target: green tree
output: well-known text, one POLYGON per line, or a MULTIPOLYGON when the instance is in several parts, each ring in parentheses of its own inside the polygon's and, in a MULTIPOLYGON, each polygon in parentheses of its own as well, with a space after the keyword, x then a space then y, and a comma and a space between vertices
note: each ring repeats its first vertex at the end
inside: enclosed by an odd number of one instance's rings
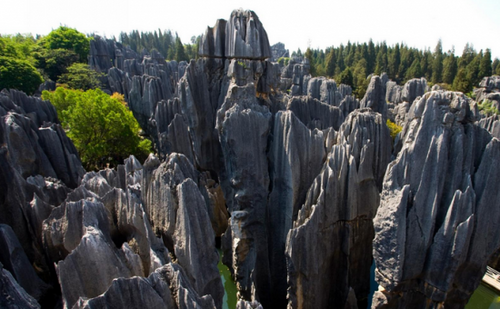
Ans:
POLYGON ((304 55, 307 60, 308 58, 310 65, 310 72, 312 76, 316 76, 316 72, 315 70, 316 68, 314 64, 313 53, 311 49, 309 48, 308 47, 304 55))
POLYGON ((471 62, 467 65, 466 70, 466 78, 468 82, 469 86, 466 92, 472 91, 474 86, 477 86, 481 79, 479 76, 479 72, 481 60, 483 56, 482 55, 482 50, 480 53, 476 54, 476 55, 471 62))
POLYGON ((377 54, 376 61, 375 70, 374 74, 380 75, 385 72, 387 73, 388 71, 388 51, 387 46, 385 42, 383 42, 377 54))
POLYGON ((442 44, 441 40, 439 40, 435 48, 435 50, 433 56, 434 58, 432 66, 432 77, 431 81, 435 84, 443 82, 442 81, 443 62, 442 55, 442 44))
POLYGON ((348 66, 339 76, 338 81, 339 84, 344 84, 348 85, 352 87, 353 85, 353 76, 352 72, 348 66))
POLYGON ((57 81, 60 75, 67 72, 67 68, 74 63, 78 61, 78 55, 74 51, 65 49, 51 49, 39 48, 34 52, 34 56, 37 61, 37 67, 43 70, 44 75, 54 81, 57 81))
POLYGON ((389 57, 388 62, 388 74, 391 79, 395 80, 399 77, 397 75, 399 71, 400 59, 400 48, 399 44, 396 44, 394 49, 389 57))
POLYGON ((91 69, 87 64, 79 63, 75 63, 67 68, 67 73, 62 74, 59 79, 59 83, 67 84, 70 88, 75 89, 87 90, 92 89, 99 88, 101 85, 100 78, 105 75, 97 72, 91 69))
POLYGON ((464 93, 470 92, 472 89, 472 85, 467 78, 466 68, 459 68, 457 74, 454 79, 453 84, 453 89, 457 91, 460 91, 464 93))
POLYGON ((442 75, 443 82, 447 84, 452 85, 454 79, 457 73, 457 62, 456 58, 453 53, 453 51, 452 50, 444 60, 443 63, 443 77, 442 75))
POLYGON ((498 69, 500 64, 500 60, 497 58, 495 58, 492 64, 492 74, 497 74, 498 76, 497 69, 498 69))
POLYGON ((410 67, 406 72, 405 77, 406 80, 409 80, 413 78, 419 78, 423 76, 422 70, 420 64, 420 59, 416 58, 412 63, 410 67))
POLYGON ((118 164, 131 154, 135 155, 140 160, 144 160, 151 150, 151 142, 139 136, 140 128, 132 113, 126 106, 124 101, 116 97, 112 97, 98 89, 84 91, 67 89, 59 87, 53 92, 44 91, 42 95, 43 99, 50 100, 55 107, 62 124, 78 151, 84 166, 88 171, 105 167, 106 163, 118 164))
POLYGON ((330 77, 332 77, 335 75, 336 63, 337 59, 336 61, 335 49, 333 48, 331 48, 326 58, 326 75, 330 77))
POLYGON ((59 49, 72 50, 78 57, 78 61, 84 63, 88 62, 88 57, 90 46, 90 39, 83 34, 74 29, 65 26, 61 26, 56 29, 51 31, 41 42, 45 48, 52 50, 59 49))
POLYGON ((488 77, 492 75, 492 68, 491 53, 489 49, 486 49, 486 51, 483 56, 480 62, 479 69, 479 79, 481 79, 484 77, 488 77))
POLYGON ((24 60, 8 57, 0 56, 0 90, 4 88, 21 90, 28 94, 33 94, 38 89, 39 85, 43 82, 43 78, 37 70, 31 64, 24 60))
POLYGON ((353 73, 353 82, 354 86, 353 93, 359 98, 363 98, 364 96, 369 83, 369 81, 367 78, 367 71, 366 73, 367 62, 365 59, 361 59, 356 65, 354 68, 353 73))
POLYGON ((175 55, 174 59, 179 62, 182 61, 189 61, 187 54, 186 54, 184 46, 181 41, 179 37, 177 35, 175 43, 175 55))

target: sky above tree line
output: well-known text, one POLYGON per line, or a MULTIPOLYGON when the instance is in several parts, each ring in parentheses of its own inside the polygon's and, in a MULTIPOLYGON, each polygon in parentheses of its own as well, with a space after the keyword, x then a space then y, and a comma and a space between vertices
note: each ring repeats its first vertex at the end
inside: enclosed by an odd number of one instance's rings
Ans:
POLYGON ((330 46, 346 45, 348 41, 362 43, 372 39, 375 43, 385 41, 390 45, 401 43, 421 49, 428 48, 433 50, 440 38, 445 52, 454 47, 456 55, 460 55, 466 43, 471 43, 477 51, 491 48, 492 56, 500 58, 500 0, 432 0, 410 1, 384 0, 357 0, 327 1, 311 0, 298 2, 261 0, 245 1, 236 0, 204 1, 195 0, 185 1, 152 0, 145 2, 126 0, 89 0, 85 1, 53 0, 40 1, 30 0, 14 0, 2 4, 3 15, 0 21, 0 34, 28 33, 45 35, 61 25, 66 25, 86 34, 93 33, 108 37, 117 36, 122 32, 138 31, 170 30, 177 32, 184 43, 189 43, 191 37, 203 34, 207 26, 213 26, 218 18, 228 19, 233 9, 243 8, 255 11, 267 31, 270 43, 283 42, 291 52, 299 48, 304 52, 308 47, 324 49, 330 46))

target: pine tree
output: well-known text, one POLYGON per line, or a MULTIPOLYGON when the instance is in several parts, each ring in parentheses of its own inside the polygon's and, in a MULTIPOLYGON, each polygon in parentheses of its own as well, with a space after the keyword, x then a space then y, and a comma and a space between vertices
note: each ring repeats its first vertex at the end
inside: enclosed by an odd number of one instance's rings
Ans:
POLYGON ((468 91, 466 92, 472 91, 473 87, 478 85, 481 79, 479 76, 479 67, 483 56, 481 50, 481 52, 477 54, 471 62, 467 65, 466 70, 466 78, 469 84, 468 91))
POLYGON ((462 91, 460 92, 466 93, 471 91, 472 86, 469 82, 466 75, 466 69, 464 68, 459 68, 456 76, 453 82, 453 89, 457 91, 462 91))
POLYGON ((390 78, 394 80, 397 80, 398 76, 397 75, 399 70, 400 60, 400 49, 399 44, 396 44, 394 49, 390 56, 388 62, 389 60, 388 67, 389 71, 388 73, 390 78))
POLYGON ((376 57, 375 74, 379 75, 385 72, 388 72, 388 59, 387 50, 388 52, 387 46, 385 42, 384 41, 381 45, 376 57))
POLYGON ((372 40, 373 39, 370 39, 368 45, 368 51, 367 68, 368 72, 372 72, 375 70, 376 56, 375 46, 372 40))
POLYGON ((413 78, 419 78, 423 75, 420 63, 420 59, 416 58, 412 63, 410 67, 406 72, 405 77, 406 80, 409 80, 413 78))
POLYGON ((480 62, 478 79, 482 79, 484 77, 488 77, 492 75, 492 70, 491 53, 489 49, 486 49, 486 51, 483 56, 480 62))
POLYGON ((348 85, 352 87, 353 85, 353 75, 351 70, 349 67, 340 73, 338 80, 339 85, 340 84, 344 84, 348 85))
POLYGON ((443 62, 443 82, 450 85, 452 84, 457 72, 457 60, 453 53, 454 52, 450 52, 443 62))
POLYGON ((175 48, 175 55, 174 59, 179 62, 182 61, 189 61, 183 45, 179 37, 177 36, 176 35, 175 48))
POLYGON ((434 58, 432 68, 433 74, 432 72, 432 77, 431 81, 435 84, 443 82, 442 81, 443 62, 442 55, 442 44, 441 40, 439 40, 436 46, 433 56, 434 58))
POLYGON ((492 69, 492 74, 496 74, 498 75, 497 71, 499 67, 500 63, 500 60, 497 58, 495 58, 494 62, 493 60, 492 69))
POLYGON ((337 58, 336 60, 335 49, 333 48, 331 48, 326 58, 326 75, 330 77, 333 77, 335 74, 336 64, 337 58))

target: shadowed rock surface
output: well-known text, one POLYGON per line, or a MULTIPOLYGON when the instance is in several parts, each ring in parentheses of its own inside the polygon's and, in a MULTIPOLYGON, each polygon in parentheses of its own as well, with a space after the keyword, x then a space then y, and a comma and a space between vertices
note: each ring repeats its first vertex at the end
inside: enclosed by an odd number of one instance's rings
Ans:
POLYGON ((8 270, 4 269, 2 264, 0 262, 0 307, 8 309, 27 308, 40 308, 40 306, 35 299, 26 292, 16 281, 8 270))
POLYGON ((500 209, 490 206, 499 204, 500 194, 493 187, 499 174, 497 165, 490 163, 499 156, 500 144, 487 131, 472 123, 475 119, 468 98, 461 93, 443 92, 431 92, 412 104, 409 115, 410 119, 403 131, 403 147, 396 159, 388 168, 381 197, 381 203, 374 222, 376 235, 373 243, 376 268, 376 280, 382 288, 374 294, 373 308, 437 308, 443 305, 447 308, 462 308, 479 283, 485 270, 487 261, 500 245, 498 231, 494 223, 499 219, 500 209))
POLYGON ((330 149, 326 162, 310 188, 287 239, 286 254, 288 265, 288 299, 290 308, 326 308, 332 306, 342 308, 346 305, 350 287, 354 289, 358 300, 366 300, 369 290, 370 267, 372 262, 370 251, 373 237, 372 219, 377 209, 383 174, 390 158, 390 135, 381 115, 367 109, 361 109, 350 114, 340 129, 336 144, 330 149))

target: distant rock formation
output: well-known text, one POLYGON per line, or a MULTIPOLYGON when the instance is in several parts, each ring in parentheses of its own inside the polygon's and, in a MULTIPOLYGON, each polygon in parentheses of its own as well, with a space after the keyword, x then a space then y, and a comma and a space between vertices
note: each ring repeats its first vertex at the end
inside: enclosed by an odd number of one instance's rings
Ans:
POLYGON ((499 232, 494 223, 499 220, 500 209, 491 206, 500 203, 500 193, 494 188, 499 172, 492 161, 500 155, 500 143, 485 130, 473 123, 475 119, 469 99, 460 93, 444 92, 431 92, 412 104, 409 114, 409 120, 402 132, 403 146, 396 159, 389 167, 385 176, 380 206, 374 220, 375 236, 373 247, 376 266, 376 279, 380 286, 373 299, 373 308, 436 308, 442 306, 453 308, 463 308, 472 293, 479 284, 485 270, 487 261, 500 245, 499 232))
POLYGON ((307 58, 302 59, 297 57, 291 57, 287 66, 284 67, 281 73, 281 91, 289 91, 290 95, 294 96, 307 94, 307 87, 309 79, 311 79, 310 70, 310 65, 307 58))
POLYGON ((486 101, 490 103, 492 107, 497 108, 495 109, 500 110, 500 76, 492 76, 483 78, 479 85, 479 88, 474 88, 474 92, 477 102, 481 104, 486 101))
POLYGON ((272 62, 279 62, 277 61, 281 58, 289 58, 290 56, 289 50, 285 48, 285 44, 280 42, 278 42, 270 47, 271 49, 272 56, 271 59, 272 62))

